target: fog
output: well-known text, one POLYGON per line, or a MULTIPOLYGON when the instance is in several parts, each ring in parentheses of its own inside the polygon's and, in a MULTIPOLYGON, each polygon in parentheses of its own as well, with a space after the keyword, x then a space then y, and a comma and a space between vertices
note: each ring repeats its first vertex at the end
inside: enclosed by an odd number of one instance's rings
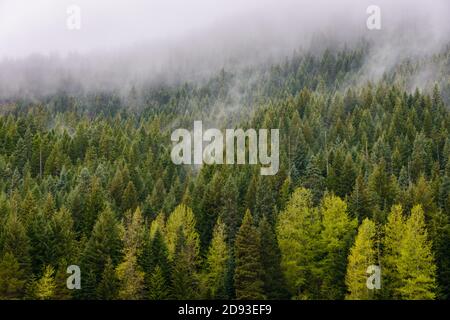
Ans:
POLYGON ((199 80, 220 69, 275 62, 288 56, 296 49, 319 53, 326 47, 351 47, 363 37, 374 44, 364 67, 363 79, 375 81, 405 57, 419 57, 437 52, 450 41, 450 2, 446 0, 424 1, 352 0, 296 0, 151 0, 105 1, 73 0, 0 0, 0 98, 21 97, 40 97, 60 91, 75 92, 103 90, 118 90, 125 92, 133 85, 151 84, 165 82, 199 80), (370 4, 381 8, 381 30, 369 30, 365 24, 369 14, 365 11, 370 4), (70 30, 66 22, 71 15, 67 10, 72 4, 80 8, 80 29, 70 30))

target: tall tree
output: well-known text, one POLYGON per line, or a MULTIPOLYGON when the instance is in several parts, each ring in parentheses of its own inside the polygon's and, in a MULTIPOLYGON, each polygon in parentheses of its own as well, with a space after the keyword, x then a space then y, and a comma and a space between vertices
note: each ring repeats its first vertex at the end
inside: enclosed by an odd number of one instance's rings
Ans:
POLYGON ((347 261, 347 257, 354 235, 357 224, 356 218, 352 219, 348 216, 347 205, 341 198, 332 195, 328 195, 324 197, 321 208, 323 228, 321 235, 324 257, 321 264, 323 275, 323 281, 321 289, 322 293, 322 297, 330 299, 340 299, 344 298, 345 292, 345 277, 347 261))
POLYGON ((229 255, 225 237, 225 224, 219 219, 217 222, 213 232, 213 237, 206 258, 206 267, 205 280, 206 288, 208 291, 208 295, 212 298, 224 298, 225 290, 225 280, 229 255))
POLYGON ((367 276, 366 272, 368 267, 377 263, 377 254, 375 246, 376 236, 376 225, 370 219, 366 218, 359 227, 355 242, 350 252, 348 259, 347 271, 345 280, 348 292, 345 299, 356 300, 366 300, 374 298, 374 291, 367 288, 366 282, 367 276))
POLYGON ((109 258, 115 266, 120 261, 122 246, 122 238, 123 230, 119 225, 110 207, 107 207, 99 216, 94 228, 91 236, 82 255, 82 268, 86 274, 90 275, 84 281, 85 284, 82 288, 82 296, 89 298, 95 298, 95 289, 100 280, 100 276, 102 273, 109 258))
POLYGON ((20 267, 19 263, 12 253, 6 252, 0 260, 0 299, 17 299, 21 298, 23 294, 25 289, 26 277, 23 270, 20 267))
POLYGON ((289 294, 286 288, 286 282, 284 278, 284 275, 281 269, 281 253, 275 233, 272 227, 265 216, 260 222, 259 225, 261 261, 264 273, 263 278, 264 285, 263 286, 265 294, 268 299, 284 299, 289 297, 289 294))
POLYGON ((434 299, 436 296, 436 268, 432 251, 432 244, 429 240, 425 224, 424 212, 421 206, 414 206, 405 226, 405 232, 400 244, 400 253, 398 263, 398 271, 400 280, 400 284, 397 291, 402 299, 434 299))
POLYGON ((403 214, 403 208, 399 205, 392 206, 392 208, 388 216, 386 225, 384 227, 383 254, 381 259, 382 277, 382 285, 383 297, 387 299, 396 299, 400 298, 396 290, 400 285, 400 276, 398 270, 398 263, 400 256, 400 248, 401 242, 404 236, 405 228, 405 220, 403 214))
POLYGON ((265 298, 263 286, 263 272, 260 253, 260 237, 257 229, 253 224, 253 219, 249 210, 247 210, 245 214, 240 228, 236 236, 235 247, 235 261, 236 265, 234 279, 235 283, 236 297, 238 299, 246 299, 250 300, 255 299, 263 299, 265 298))
POLYGON ((321 224, 320 215, 317 209, 313 207, 312 200, 313 196, 309 190, 302 188, 297 188, 293 193, 284 211, 279 213, 276 232, 281 252, 281 266, 286 279, 288 288, 292 296, 299 299, 314 298, 318 298, 318 285, 320 277, 318 262, 320 243, 320 237, 321 224))

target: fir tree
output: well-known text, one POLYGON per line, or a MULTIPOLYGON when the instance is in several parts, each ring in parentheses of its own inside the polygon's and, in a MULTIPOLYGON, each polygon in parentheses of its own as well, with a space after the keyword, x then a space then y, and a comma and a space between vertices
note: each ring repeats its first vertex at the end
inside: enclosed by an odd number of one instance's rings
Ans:
POLYGON ((359 227, 355 242, 350 252, 348 259, 347 271, 345 280, 347 288, 348 294, 346 295, 346 299, 355 300, 366 300, 374 298, 373 290, 369 290, 366 285, 367 274, 366 272, 368 267, 377 263, 377 253, 375 248, 376 234, 376 225, 370 220, 366 218, 359 227))
POLYGON ((242 224, 236 236, 235 247, 235 261, 236 265, 234 279, 235 283, 236 297, 238 299, 245 299, 249 300, 256 299, 263 299, 265 298, 263 286, 263 272, 260 253, 260 237, 257 229, 253 224, 253 220, 250 212, 248 209, 242 221, 242 224))
POLYGON ((263 280, 264 284, 264 292, 268 299, 285 299, 289 297, 289 295, 286 289, 286 284, 283 273, 281 269, 281 254, 276 237, 272 227, 264 216, 259 225, 261 262, 264 272, 263 280))
POLYGON ((397 265, 400 282, 399 286, 396 290, 402 299, 434 299, 436 296, 436 268, 432 251, 432 245, 428 238, 425 222, 424 212, 421 206, 415 206, 412 210, 410 216, 406 222, 404 236, 400 243, 399 257, 397 265))

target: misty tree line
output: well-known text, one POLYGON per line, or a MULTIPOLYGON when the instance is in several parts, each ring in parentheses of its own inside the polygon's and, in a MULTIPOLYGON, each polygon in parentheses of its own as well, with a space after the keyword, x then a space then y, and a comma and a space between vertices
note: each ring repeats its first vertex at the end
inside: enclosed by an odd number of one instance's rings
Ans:
POLYGON ((450 293, 450 114, 438 85, 430 92, 408 92, 399 81, 402 71, 395 78, 336 90, 361 68, 364 50, 334 52, 327 51, 320 57, 300 55, 257 72, 257 81, 236 80, 232 73, 223 70, 205 83, 155 88, 144 93, 133 92, 125 102, 112 94, 102 93, 84 96, 56 95, 40 102, 10 101, 2 103, 0 126, 0 298, 8 299, 309 299, 447 299, 450 293), (198 168, 173 165, 170 159, 170 134, 174 128, 187 127, 204 116, 225 126, 233 122, 245 128, 280 128, 280 172, 274 176, 260 176, 258 166, 211 165, 198 168), (367 290, 365 269, 370 265, 381 265, 381 290, 367 290), (66 289, 67 266, 74 264, 81 267, 81 290, 66 289), (237 102, 243 107, 230 117, 215 111, 237 102))

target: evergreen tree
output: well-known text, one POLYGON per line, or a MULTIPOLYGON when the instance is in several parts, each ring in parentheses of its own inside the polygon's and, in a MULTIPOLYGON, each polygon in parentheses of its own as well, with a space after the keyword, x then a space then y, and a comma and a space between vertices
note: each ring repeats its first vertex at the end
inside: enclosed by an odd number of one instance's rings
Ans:
POLYGON ((273 228, 264 216, 259 225, 259 232, 261 241, 260 245, 261 251, 261 261, 264 272, 263 280, 264 284, 264 292, 268 299, 285 299, 289 297, 289 294, 286 289, 286 284, 283 273, 281 269, 281 253, 273 228))
POLYGON ((348 214, 347 210, 347 206, 345 202, 337 196, 328 195, 324 197, 321 208, 323 228, 321 235, 321 241, 325 255, 321 264, 323 275, 323 281, 321 289, 323 297, 330 299, 340 299, 344 298, 345 290, 345 277, 347 261, 347 257, 353 238, 357 223, 356 219, 351 219, 348 214))
POLYGON ((399 205, 392 206, 392 209, 388 216, 386 224, 384 228, 383 251, 381 267, 382 269, 382 285, 383 295, 385 298, 396 299, 400 298, 396 290, 400 285, 400 276, 398 270, 398 263, 400 256, 400 245, 405 233, 405 220, 403 214, 403 208, 399 205))
POLYGON ((102 273, 101 279, 96 289, 96 299, 103 300, 113 300, 118 297, 119 283, 112 261, 109 257, 102 273))
POLYGON ((34 292, 34 296, 36 299, 43 300, 53 299, 55 294, 56 289, 56 285, 54 275, 55 271, 52 266, 47 265, 44 269, 42 276, 35 284, 34 292))
POLYGON ((186 248, 189 260, 195 265, 198 261, 200 245, 199 236, 196 230, 196 223, 194 215, 191 209, 183 205, 178 205, 168 218, 165 230, 166 241, 169 257, 169 259, 172 259, 175 253, 175 249, 177 241, 177 237, 178 236, 180 228, 186 241, 186 248))
POLYGON ((87 276, 84 282, 85 284, 82 288, 82 295, 87 298, 93 298, 95 295, 95 290, 100 280, 100 276, 102 273, 109 258, 111 259, 113 264, 116 265, 119 261, 121 257, 122 243, 121 239, 123 233, 117 222, 111 209, 108 206, 99 216, 94 228, 91 236, 82 255, 82 268, 87 276))
POLYGON ((376 225, 370 220, 366 218, 359 227, 355 242, 350 252, 348 259, 347 271, 345 280, 348 292, 345 299, 356 300, 366 300, 374 298, 373 290, 369 290, 366 284, 367 274, 366 272, 368 267, 377 263, 377 255, 375 247, 376 235, 376 225))
POLYGON ((236 265, 234 279, 235 283, 236 297, 238 299, 245 299, 249 300, 254 299, 265 299, 263 284, 263 272, 260 253, 260 237, 257 229, 253 224, 253 220, 250 212, 248 209, 242 221, 242 224, 236 236, 235 247, 235 261, 236 265))
POLYGON ((318 297, 318 285, 320 277, 318 261, 319 256, 321 223, 319 211, 313 207, 312 201, 312 194, 309 190, 302 188, 297 188, 293 193, 284 211, 279 214, 276 232, 281 252, 281 266, 286 279, 288 288, 292 296, 300 299, 313 298, 318 297))
POLYGON ((17 299, 21 298, 23 294, 25 289, 26 277, 23 271, 20 267, 19 263, 12 253, 6 252, 0 260, 0 299, 17 299))
POLYGON ((168 282, 167 282, 162 269, 159 265, 157 265, 150 276, 148 282, 148 299, 153 300, 164 300, 170 298, 168 287, 168 282))
POLYGON ((432 251, 432 245, 428 238, 425 222, 424 212, 421 206, 415 206, 412 210, 410 216, 406 222, 404 236, 401 241, 399 258, 397 264, 398 272, 400 280, 400 284, 397 291, 402 299, 434 299, 436 296, 436 268, 432 251))
POLYGON ((136 256, 134 252, 130 250, 125 253, 124 261, 117 266, 116 271, 116 276, 118 280, 118 298, 126 300, 138 300, 143 298, 144 288, 144 273, 141 269, 137 262, 136 256))
POLYGON ((197 275, 194 263, 191 258, 189 243, 181 226, 177 233, 175 250, 173 260, 173 264, 171 276, 171 296, 175 299, 194 299, 197 295, 197 275))
POLYGON ((206 268, 205 281, 206 287, 209 291, 212 298, 223 298, 225 290, 225 280, 227 268, 227 265, 229 257, 227 245, 225 239, 225 226, 220 219, 217 222, 213 232, 213 236, 206 259, 206 268))

